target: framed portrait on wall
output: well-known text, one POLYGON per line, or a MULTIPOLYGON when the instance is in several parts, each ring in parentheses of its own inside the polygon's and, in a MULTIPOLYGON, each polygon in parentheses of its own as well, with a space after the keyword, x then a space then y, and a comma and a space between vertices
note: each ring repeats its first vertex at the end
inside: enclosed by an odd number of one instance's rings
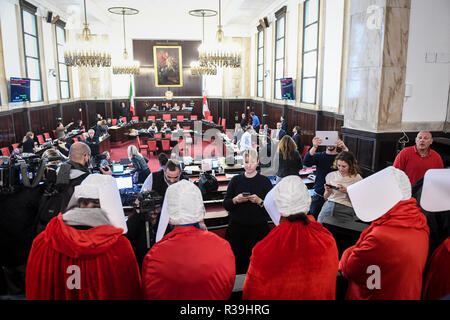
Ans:
POLYGON ((182 50, 181 46, 153 46, 154 63, 155 73, 155 87, 183 87, 182 60, 182 50))

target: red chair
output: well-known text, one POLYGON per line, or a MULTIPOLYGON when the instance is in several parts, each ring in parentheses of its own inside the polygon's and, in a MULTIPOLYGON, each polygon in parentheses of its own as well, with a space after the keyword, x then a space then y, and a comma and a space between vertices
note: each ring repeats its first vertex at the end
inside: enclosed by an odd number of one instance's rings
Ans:
POLYGON ((74 142, 78 142, 80 140, 76 137, 73 138, 74 142))
POLYGON ((226 119, 225 118, 221 120, 221 126, 223 127, 224 133, 226 130, 226 119))
POLYGON ((213 122, 213 116, 208 116, 207 121, 212 122, 213 122))
POLYGON ((190 118, 192 120, 197 120, 197 115, 191 115, 190 118))
POLYGON ((137 122, 139 122, 139 117, 137 116, 133 116, 132 119, 133 120, 137 122))
POLYGON ((220 117, 219 116, 218 125, 221 125, 221 122, 222 118, 220 117))
POLYGON ((53 137, 56 138, 56 130, 52 130, 53 134, 53 137))
POLYGON ((151 121, 150 120, 153 122, 156 122, 156 116, 149 116, 147 119, 147 121, 151 121))
POLYGON ((162 137, 162 133, 155 133, 154 136, 155 139, 161 139, 162 137))
POLYGON ((158 149, 157 148, 156 140, 148 140, 147 143, 148 147, 147 151, 149 155, 150 153, 151 151, 153 155, 156 155, 158 149))
POLYGON ((117 123, 117 119, 112 119, 112 125, 115 126, 116 126, 117 123))
POLYGON ((306 154, 309 150, 311 148, 309 147, 311 146, 305 145, 302 152, 301 157, 304 158, 306 154))
POLYGON ((141 141, 138 135, 137 137, 138 149, 140 153, 142 149, 143 150, 147 150, 147 154, 148 152, 149 146, 146 144, 141 144, 141 141))
POLYGON ((167 139, 171 139, 172 138, 172 134, 165 134, 165 138, 167 139))
POLYGON ((50 133, 44 133, 44 137, 46 140, 51 139, 50 135, 48 134, 50 133))
POLYGON ((13 150, 18 148, 19 144, 20 143, 14 143, 16 144, 12 144, 12 146, 13 150))
POLYGON ((171 121, 171 117, 170 114, 163 114, 163 120, 166 121, 171 121))
POLYGON ((210 115, 210 111, 205 111, 204 114, 204 119, 208 120, 210 115))
POLYGON ((184 125, 183 130, 187 131, 190 130, 190 126, 185 126, 184 125))
POLYGON ((125 117, 120 118, 122 119, 122 122, 127 123, 127 118, 125 117))
POLYGON ((3 156, 11 157, 9 156, 11 156, 10 152, 9 147, 5 147, 0 149, 3 156))
POLYGON ((170 147, 170 140, 168 139, 164 139, 162 140, 161 141, 162 147, 162 151, 165 152, 170 152, 173 148, 174 147, 170 147))
POLYGON ((40 145, 44 144, 45 143, 45 139, 44 139, 43 135, 37 135, 38 141, 40 145))
POLYGON ((182 115, 177 115, 177 122, 181 122, 184 121, 184 116, 182 115))

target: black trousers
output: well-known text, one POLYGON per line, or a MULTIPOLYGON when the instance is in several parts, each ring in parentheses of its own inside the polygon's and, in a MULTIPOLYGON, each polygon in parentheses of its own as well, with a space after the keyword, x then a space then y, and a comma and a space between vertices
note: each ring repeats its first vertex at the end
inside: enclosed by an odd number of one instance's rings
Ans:
POLYGON ((270 229, 267 223, 255 225, 244 225, 230 221, 224 238, 229 241, 231 247, 235 257, 236 267, 236 274, 245 274, 248 268, 253 247, 269 233, 270 229))

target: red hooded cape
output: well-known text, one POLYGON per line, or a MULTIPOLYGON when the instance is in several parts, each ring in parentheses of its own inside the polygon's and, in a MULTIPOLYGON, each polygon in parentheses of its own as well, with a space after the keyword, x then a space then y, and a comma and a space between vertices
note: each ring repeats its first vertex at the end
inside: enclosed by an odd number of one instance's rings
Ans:
POLYGON ((235 279, 235 262, 233 253, 228 242, 214 233, 199 229, 193 226, 176 227, 176 228, 165 236, 151 248, 144 259, 142 269, 142 280, 143 294, 145 299, 168 300, 227 300, 231 295, 235 279))
POLYGON ((45 230, 34 240, 28 261, 26 273, 26 298, 50 300, 56 299, 75 300, 106 299, 140 299, 140 277, 138 265, 132 248, 128 240, 122 234, 123 230, 109 225, 98 226, 87 230, 80 230, 64 224, 61 213, 49 222, 45 230))
POLYGON ((436 300, 440 299, 444 297, 450 293, 450 237, 448 237, 434 252, 432 256, 429 260, 425 279, 424 284, 423 299, 430 300, 436 300))
POLYGON ((335 299, 336 281, 339 260, 336 243, 331 233, 327 230, 311 216, 307 216, 310 224, 305 225, 300 221, 293 222, 285 221, 272 230, 264 239, 257 243, 253 249, 249 267, 243 289, 243 299, 256 300, 269 300, 284 299, 288 300, 301 299, 309 300, 324 299, 335 299))
POLYGON ((412 198, 405 201, 400 201, 384 215, 371 223, 369 227, 362 232, 359 239, 355 245, 345 250, 340 260, 339 269, 348 280, 348 287, 346 298, 358 300, 363 299, 398 300, 419 300, 421 296, 423 274, 427 259, 429 240, 429 230, 425 216, 416 205, 416 200, 412 198), (379 270, 380 288, 375 288, 377 273, 371 266, 377 266, 379 270))

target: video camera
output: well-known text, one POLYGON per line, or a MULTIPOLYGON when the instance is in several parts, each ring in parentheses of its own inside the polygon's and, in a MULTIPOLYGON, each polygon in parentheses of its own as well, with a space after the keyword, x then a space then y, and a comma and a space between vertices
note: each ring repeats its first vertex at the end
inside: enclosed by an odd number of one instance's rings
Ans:
POLYGON ((40 183, 44 176, 46 177, 45 181, 56 182, 56 172, 57 166, 48 164, 48 162, 64 160, 60 157, 51 157, 43 159, 34 154, 29 154, 20 156, 15 154, 10 157, 2 157, 2 160, 0 164, 0 194, 12 194, 19 190, 22 185, 26 187, 34 188, 40 183), (47 175, 48 170, 44 170, 48 167, 55 169, 50 173, 54 173, 54 178, 51 174, 47 175))
POLYGON ((134 204, 135 209, 138 209, 140 213, 149 215, 148 214, 155 211, 160 211, 164 198, 161 196, 155 191, 151 190, 152 191, 144 191, 140 193, 137 194, 137 200, 139 201, 139 205, 134 204))

